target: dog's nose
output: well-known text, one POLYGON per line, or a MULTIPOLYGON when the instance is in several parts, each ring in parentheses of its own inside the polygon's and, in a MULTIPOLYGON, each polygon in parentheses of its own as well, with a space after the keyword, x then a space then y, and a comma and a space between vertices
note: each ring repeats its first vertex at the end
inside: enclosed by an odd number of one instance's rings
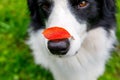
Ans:
POLYGON ((55 55, 64 55, 68 52, 70 45, 70 43, 68 39, 61 39, 59 40, 52 40, 48 41, 48 48, 51 53, 55 55))

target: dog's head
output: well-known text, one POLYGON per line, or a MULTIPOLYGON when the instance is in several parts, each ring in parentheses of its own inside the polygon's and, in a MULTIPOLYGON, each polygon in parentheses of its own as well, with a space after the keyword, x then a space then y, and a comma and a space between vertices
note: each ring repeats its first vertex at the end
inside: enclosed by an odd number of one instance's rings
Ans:
POLYGON ((47 44, 45 45, 40 45, 42 46, 46 46, 47 50, 51 53, 57 55, 75 55, 80 48, 83 41, 89 31, 97 27, 101 27, 101 26, 108 31, 111 29, 114 21, 114 11, 115 13, 114 4, 114 0, 28 0, 28 3, 31 16, 32 20, 31 25, 32 26, 34 31, 46 29, 47 28, 56 26, 61 27, 65 29, 69 32, 72 37, 72 38, 61 39, 57 40, 47 40, 47 39, 43 37, 45 41, 42 41, 44 44, 44 42, 47 44))

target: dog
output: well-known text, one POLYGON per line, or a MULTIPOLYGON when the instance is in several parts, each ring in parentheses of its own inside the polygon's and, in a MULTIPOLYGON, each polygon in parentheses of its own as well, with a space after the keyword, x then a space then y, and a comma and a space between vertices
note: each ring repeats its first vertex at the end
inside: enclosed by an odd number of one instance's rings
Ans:
POLYGON ((52 72, 53 75, 55 80, 96 80, 103 74, 105 69, 105 65, 108 59, 110 58, 111 52, 114 48, 114 45, 116 41, 116 37, 115 35, 116 29, 115 8, 115 0, 27 0, 31 18, 31 23, 28 31, 29 35, 29 39, 27 43, 29 45, 33 52, 34 60, 35 58, 35 63, 41 65, 52 72), (43 36, 43 32, 45 29, 54 27, 55 26, 59 26, 57 27, 63 28, 69 32, 72 37, 63 39, 52 40, 46 39, 44 35, 43 36))

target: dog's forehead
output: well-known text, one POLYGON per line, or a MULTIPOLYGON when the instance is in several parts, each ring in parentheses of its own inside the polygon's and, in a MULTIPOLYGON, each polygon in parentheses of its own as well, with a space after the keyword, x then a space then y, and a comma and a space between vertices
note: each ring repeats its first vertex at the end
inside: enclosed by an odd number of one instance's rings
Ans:
POLYGON ((57 2, 64 2, 64 3, 68 1, 69 0, 50 0, 48 1, 53 1, 54 3, 57 2))
POLYGON ((36 0, 39 2, 51 2, 55 0, 53 0, 36 0))
MULTIPOLYGON (((48 2, 53 3, 59 5, 57 4, 61 3, 68 4, 69 2, 72 3, 78 2, 83 0, 36 0, 39 2, 48 2)), ((85 0, 87 1, 89 0, 85 0)), ((92 0, 90 0, 90 1, 91 1, 92 0)), ((62 4, 60 4, 60 5, 61 5, 62 4)))
POLYGON ((38 2, 47 2, 45 1, 51 2, 55 2, 59 1, 60 3, 60 1, 64 2, 71 1, 77 1, 75 0, 38 0, 38 2))
MULTIPOLYGON (((39 2, 69 2, 74 3, 75 2, 84 1, 82 0, 36 0, 39 2)), ((86 1, 93 2, 94 1, 98 1, 96 0, 84 0, 86 1)))

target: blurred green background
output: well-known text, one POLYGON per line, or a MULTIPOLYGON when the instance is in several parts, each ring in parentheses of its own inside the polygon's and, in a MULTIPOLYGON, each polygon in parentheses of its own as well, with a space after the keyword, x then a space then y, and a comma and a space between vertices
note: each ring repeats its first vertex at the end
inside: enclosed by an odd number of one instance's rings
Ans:
MULTIPOLYGON (((51 76, 50 72, 39 66, 34 63, 33 58, 31 54, 31 52, 28 47, 25 43, 25 41, 27 38, 27 28, 30 21, 29 14, 27 7, 27 5, 26 0, 5 0, 0 0, 0 80, 53 80, 52 76, 51 76)), ((107 63, 106 68, 106 70, 104 74, 99 80, 120 80, 120 45, 118 45, 113 53, 111 58, 110 59, 107 63)), ((117 5, 117 15, 116 13, 117 21, 117 32, 116 34, 118 38, 118 42, 120 42, 120 4, 119 0, 118 0, 117 5)))

